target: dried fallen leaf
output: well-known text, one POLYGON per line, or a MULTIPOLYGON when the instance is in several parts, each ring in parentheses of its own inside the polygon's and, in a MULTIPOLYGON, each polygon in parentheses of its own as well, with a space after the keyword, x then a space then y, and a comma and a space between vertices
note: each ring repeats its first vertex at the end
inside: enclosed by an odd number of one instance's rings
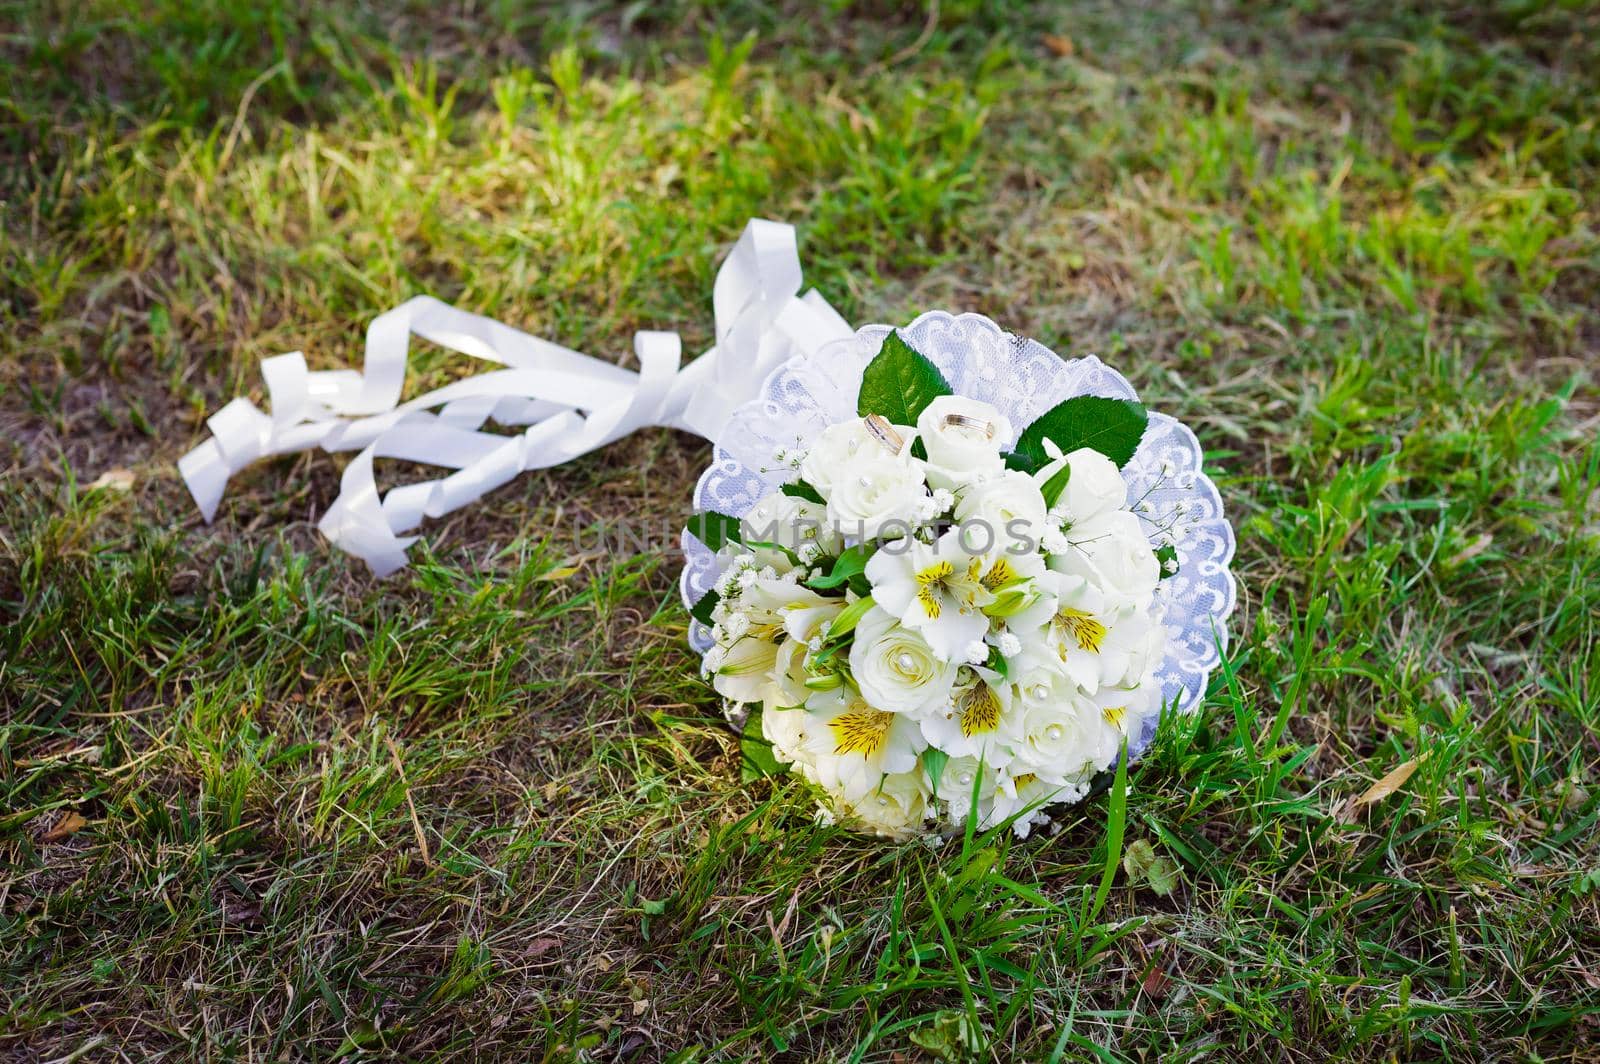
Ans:
POLYGON ((106 489, 119 492, 126 492, 131 490, 135 482, 135 476, 132 471, 124 468, 115 468, 102 474, 93 482, 89 486, 89 490, 99 490, 106 489))
POLYGON ((1075 54, 1075 45, 1070 37, 1052 34, 1045 34, 1042 38, 1042 42, 1048 50, 1058 57, 1069 57, 1075 54))
POLYGON ((1141 984, 1143 992, 1152 999, 1158 1000, 1166 996, 1172 982, 1160 962, 1156 961, 1152 963, 1150 967, 1146 972, 1141 984))
POLYGON ((1377 802, 1399 790, 1409 779, 1419 765, 1419 759, 1409 759, 1396 767, 1375 783, 1356 799, 1355 806, 1364 806, 1377 802))
POLYGON ((225 923, 237 925, 249 925, 257 922, 260 915, 260 906, 241 900, 225 899, 222 906, 222 916, 225 923))
POLYGON ((525 951, 526 955, 531 958, 537 958, 557 948, 562 944, 561 939, 551 936, 544 936, 533 939, 528 945, 525 951))
POLYGON ((39 839, 41 843, 53 843, 61 841, 74 834, 87 825, 87 820, 77 812, 69 810, 60 817, 54 826, 39 839))

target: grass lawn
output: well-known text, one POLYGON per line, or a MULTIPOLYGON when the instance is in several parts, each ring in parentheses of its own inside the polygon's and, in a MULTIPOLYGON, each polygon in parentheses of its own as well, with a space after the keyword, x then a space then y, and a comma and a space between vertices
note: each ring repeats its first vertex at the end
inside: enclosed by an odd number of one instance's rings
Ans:
MULTIPOLYGON (((0 0, 0 1060, 259 1060, 394 1056, 422 1060, 1595 1060, 1600 1040, 1600 8, 1580 2, 996 3, 711 3, 647 0, 614 9, 482 2, 320 4, 290 0, 0 0), (679 328, 692 352, 711 340, 710 284, 718 259, 753 214, 795 222, 808 279, 854 322, 903 322, 926 307, 978 310, 1063 352, 1097 352, 1201 436, 1240 535, 1234 649, 1201 714, 1167 723, 1122 804, 1097 796, 1034 836, 889 846, 818 825, 800 783, 740 778, 738 748, 686 645, 675 550, 599 553, 623 519, 677 528, 709 446, 653 429, 428 526, 411 568, 380 584, 315 534, 345 458, 316 454, 261 464, 236 479, 215 525, 202 525, 173 467, 225 399, 259 389, 260 358, 302 348, 317 369, 357 362, 370 317, 420 292, 625 362, 635 328, 679 328), (1154 855, 1177 869, 1170 891, 1139 860, 1154 855)), ((436 350, 411 387, 438 385, 464 367, 436 350)))

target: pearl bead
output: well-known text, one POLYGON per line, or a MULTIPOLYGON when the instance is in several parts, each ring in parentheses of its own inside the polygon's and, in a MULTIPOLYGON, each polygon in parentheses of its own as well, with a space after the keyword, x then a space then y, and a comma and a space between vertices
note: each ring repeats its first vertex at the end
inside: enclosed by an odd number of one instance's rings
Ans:
POLYGON ((850 440, 847 446, 847 453, 852 456, 856 454, 860 445, 860 440, 850 440))
POLYGON ((883 807, 889 805, 889 799, 884 796, 879 796, 877 800, 880 807, 883 807))
POLYGON ((896 664, 897 668, 904 672, 910 672, 915 668, 916 662, 913 656, 908 652, 902 652, 896 659, 896 664))
POLYGON ((863 488, 868 488, 872 486, 872 482, 870 478, 864 475, 858 478, 858 484, 863 488))
POLYGON ((959 777, 959 783, 964 786, 970 785, 973 781, 973 775, 969 772, 964 772, 959 777))
POLYGON ((1057 741, 1061 739, 1063 734, 1062 728, 1058 725, 1051 725, 1046 730, 1046 736, 1053 741, 1057 741))

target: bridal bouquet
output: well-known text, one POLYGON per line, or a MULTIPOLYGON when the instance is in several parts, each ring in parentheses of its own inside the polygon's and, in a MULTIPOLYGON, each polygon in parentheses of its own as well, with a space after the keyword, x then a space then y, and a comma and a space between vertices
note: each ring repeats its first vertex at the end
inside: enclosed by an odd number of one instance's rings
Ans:
POLYGON ((855 418, 828 426, 813 442, 783 455, 792 477, 739 520, 713 512, 698 515, 689 532, 721 551, 727 566, 693 611, 711 630, 702 668, 734 711, 754 714, 777 759, 823 790, 828 814, 877 833, 904 836, 933 819, 957 825, 975 811, 984 827, 1011 817, 1023 835, 1049 802, 1075 801, 1162 705, 1156 671, 1168 636, 1151 609, 1157 583, 1175 571, 1175 548, 1154 547, 1128 504, 1128 487, 1118 467, 1134 455, 1147 422, 1142 406, 1128 400, 1086 396, 1065 399, 1017 435, 1007 417, 989 403, 955 395, 939 369, 892 331, 863 373, 855 418))
POLYGON ((377 317, 368 328, 365 370, 311 370, 299 351, 263 362, 270 414, 241 396, 207 420, 212 432, 178 463, 205 520, 213 519, 231 477, 262 458, 311 448, 356 451, 318 528, 381 576, 404 569, 415 526, 467 505, 526 470, 556 466, 650 424, 678 428, 715 441, 713 461, 697 483, 681 585, 693 645, 731 720, 821 792, 823 816, 894 838, 977 819, 1028 833, 1050 804, 1081 799, 1095 775, 1148 746, 1161 713, 1193 711, 1224 648, 1236 590, 1228 568, 1235 542, 1193 434, 1172 417, 1144 410, 1126 379, 1093 357, 1066 359, 975 314, 925 313, 906 326, 852 329, 816 290, 804 292, 793 228, 754 219, 729 253, 712 288, 717 343, 684 367, 677 335, 665 331, 635 334, 636 372, 420 295, 377 317), (500 367, 401 402, 412 335, 500 367), (448 474, 379 493, 374 460, 385 457, 446 467, 448 474))

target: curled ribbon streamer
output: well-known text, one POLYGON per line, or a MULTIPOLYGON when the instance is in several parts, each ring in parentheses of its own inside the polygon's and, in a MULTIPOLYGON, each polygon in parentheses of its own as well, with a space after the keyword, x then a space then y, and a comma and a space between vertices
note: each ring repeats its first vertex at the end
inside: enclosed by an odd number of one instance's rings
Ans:
POLYGON ((271 402, 270 416, 242 397, 234 399, 206 421, 213 435, 179 460, 179 471, 208 524, 213 519, 230 476, 261 458, 319 447, 326 451, 360 451, 343 472, 340 493, 317 527, 336 546, 363 559, 380 578, 406 565, 406 549, 417 537, 400 534, 471 503, 523 471, 557 466, 647 426, 673 427, 714 440, 737 406, 757 395, 766 376, 785 361, 852 334, 848 324, 815 290, 800 294, 802 278, 793 226, 753 218, 720 267, 713 290, 716 344, 680 371, 681 341, 675 332, 639 331, 633 341, 640 368, 633 372, 423 295, 373 319, 367 332, 363 370, 309 371, 301 351, 262 360, 262 373, 271 402), (401 403, 410 336, 505 367, 464 379, 401 403), (394 488, 380 498, 372 468, 374 457, 406 459, 455 470, 447 476, 394 488), (487 420, 508 426, 529 426, 519 436, 480 431, 487 420))

